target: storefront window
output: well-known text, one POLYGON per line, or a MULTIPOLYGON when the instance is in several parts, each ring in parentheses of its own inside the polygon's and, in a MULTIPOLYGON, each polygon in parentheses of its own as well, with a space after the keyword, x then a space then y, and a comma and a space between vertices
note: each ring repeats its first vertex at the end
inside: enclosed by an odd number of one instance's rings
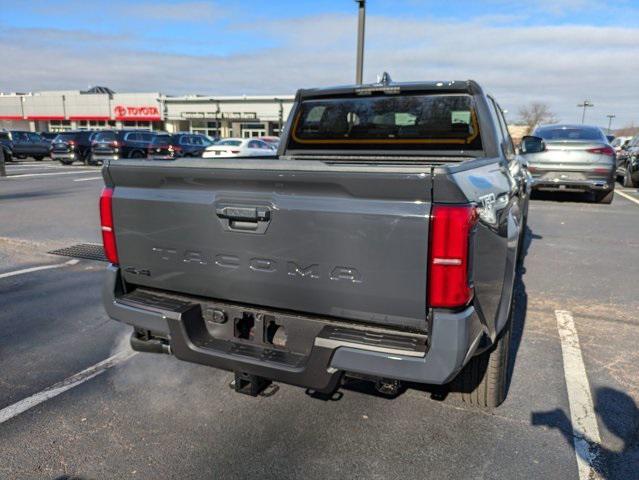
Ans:
POLYGON ((77 122, 77 128, 80 130, 98 130, 109 129, 115 127, 115 121, 93 120, 82 120, 77 122))
POLYGON ((152 131, 157 130, 162 130, 163 128, 161 122, 137 121, 123 121, 122 124, 124 128, 131 129, 143 129, 152 131))
POLYGON ((202 134, 208 136, 212 138, 221 138, 221 127, 220 122, 216 121, 196 120, 190 120, 190 132, 202 134))
POLYGON ((241 125, 241 137, 246 138, 266 136, 266 126, 262 123, 246 123, 241 125))
POLYGON ((48 131, 53 132, 61 132, 68 131, 72 130, 71 122, 68 120, 49 120, 48 131))

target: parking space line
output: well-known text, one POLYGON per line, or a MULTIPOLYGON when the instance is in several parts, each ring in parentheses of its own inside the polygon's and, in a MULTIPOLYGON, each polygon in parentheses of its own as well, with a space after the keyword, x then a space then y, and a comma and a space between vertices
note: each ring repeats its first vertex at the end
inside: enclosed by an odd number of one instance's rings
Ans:
POLYGON ((639 199, 632 197, 632 196, 617 189, 616 188, 616 193, 629 200, 637 204, 639 204, 639 199))
POLYGON ((138 353, 128 350, 116 354, 68 378, 49 387, 42 391, 6 407, 0 411, 0 424, 1 424, 34 407, 71 389, 103 373, 114 366, 127 360, 138 353))
POLYGON ((66 266, 70 266, 79 263, 79 259, 72 259, 63 263, 50 265, 46 265, 37 267, 33 267, 25 269, 9 272, 0 274, 0 279, 11 277, 15 276, 44 270, 60 268, 66 266))
POLYGON ((579 480, 596 480, 602 478, 594 467, 599 453, 598 449, 601 442, 599 431, 588 379, 584 364, 578 336, 572 315, 569 311, 557 310, 555 312, 562 351, 565 378, 567 387, 573 435, 573 440, 579 475, 579 480))
POLYGON ((10 175, 5 178, 9 179, 16 178, 32 177, 43 176, 66 175, 74 174, 91 173, 95 173, 97 170, 79 170, 75 171, 54 172, 40 173, 32 173, 26 174, 10 175))
POLYGON ((78 182, 94 180, 101 180, 103 179, 102 175, 97 177, 80 178, 72 180, 75 182, 78 182))

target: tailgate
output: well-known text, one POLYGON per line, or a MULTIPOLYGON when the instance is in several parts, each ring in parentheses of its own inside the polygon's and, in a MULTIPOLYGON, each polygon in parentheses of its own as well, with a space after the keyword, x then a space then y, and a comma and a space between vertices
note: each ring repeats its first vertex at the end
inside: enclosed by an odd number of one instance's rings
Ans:
POLYGON ((427 253, 431 187, 431 172, 428 166, 400 171, 386 167, 365 166, 337 167, 314 161, 250 160, 221 160, 214 165, 198 159, 179 159, 171 164, 128 160, 110 164, 106 176, 115 186, 113 203, 116 238, 124 280, 134 284, 235 302, 424 330, 426 326, 427 253))

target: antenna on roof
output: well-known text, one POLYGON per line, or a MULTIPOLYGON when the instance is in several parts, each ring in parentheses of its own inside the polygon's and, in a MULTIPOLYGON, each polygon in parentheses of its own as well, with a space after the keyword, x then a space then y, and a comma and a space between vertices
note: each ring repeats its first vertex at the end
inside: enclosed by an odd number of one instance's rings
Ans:
POLYGON ((377 77, 377 84, 385 86, 387 86, 392 83, 392 80, 389 73, 387 72, 383 72, 382 74, 378 74, 377 77))

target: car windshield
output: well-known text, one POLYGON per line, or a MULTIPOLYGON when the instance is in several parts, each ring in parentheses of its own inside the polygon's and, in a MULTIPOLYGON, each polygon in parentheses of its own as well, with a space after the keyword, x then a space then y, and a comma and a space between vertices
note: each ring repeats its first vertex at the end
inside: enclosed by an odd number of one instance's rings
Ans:
POLYGON ((60 142, 62 142, 75 139, 76 137, 76 133, 72 133, 68 132, 70 133, 60 133, 56 138, 55 136, 55 141, 60 142))
POLYGON ((542 138, 547 141, 601 141, 605 142, 607 141, 600 129, 593 127, 585 127, 551 126, 536 128, 534 135, 542 138))
POLYGON ((419 94, 417 95, 355 97, 309 100, 303 102, 294 122, 290 148, 307 149, 369 149, 381 148, 388 150, 483 150, 473 98, 466 94, 419 94))
POLYGON ((118 138, 115 132, 109 132, 111 131, 107 132, 100 132, 96 134, 94 140, 97 141, 114 141, 118 138))
POLYGON ((167 145, 171 144, 171 136, 169 135, 156 135, 151 142, 152 147, 153 146, 158 146, 167 145))
POLYGON ((222 140, 218 142, 214 145, 225 146, 240 146, 242 142, 239 140, 222 140))

